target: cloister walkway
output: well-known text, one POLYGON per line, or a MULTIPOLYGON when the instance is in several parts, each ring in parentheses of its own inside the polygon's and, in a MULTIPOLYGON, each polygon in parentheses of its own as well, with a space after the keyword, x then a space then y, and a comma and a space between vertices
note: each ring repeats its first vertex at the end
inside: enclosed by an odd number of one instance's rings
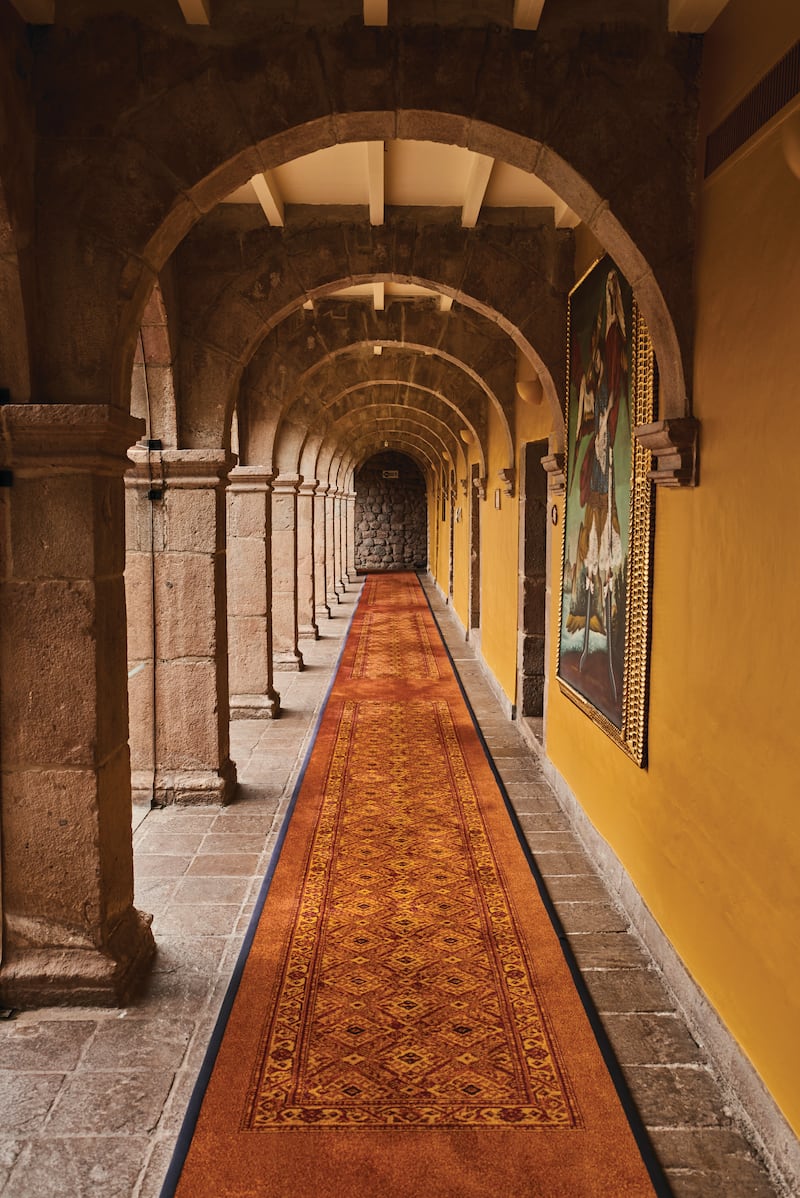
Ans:
MULTIPOLYGON (((156 1198, 189 1097, 308 743, 358 592, 350 588, 317 642, 304 642, 306 672, 279 676, 284 712, 279 722, 243 720, 232 723, 232 752, 242 781, 237 799, 229 808, 140 809, 134 812, 137 907, 153 913, 158 955, 147 993, 124 1010, 53 1009, 20 1013, 0 1026, 0 1194, 13 1198, 156 1198)), ((770 1198, 776 1191, 732 1117, 728 1101, 640 943, 630 931, 561 810, 534 755, 502 712, 451 612, 428 585, 433 606, 482 729, 677 1198, 770 1198)))

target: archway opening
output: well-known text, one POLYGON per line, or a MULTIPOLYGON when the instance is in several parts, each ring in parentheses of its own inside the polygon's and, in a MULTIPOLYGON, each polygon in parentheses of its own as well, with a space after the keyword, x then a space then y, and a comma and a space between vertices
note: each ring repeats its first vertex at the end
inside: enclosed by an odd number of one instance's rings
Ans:
POLYGON ((372 455, 355 473, 356 508, 355 513, 355 560, 358 571, 410 569, 424 569, 428 563, 426 483, 417 464, 406 454, 394 451, 387 451, 372 455))

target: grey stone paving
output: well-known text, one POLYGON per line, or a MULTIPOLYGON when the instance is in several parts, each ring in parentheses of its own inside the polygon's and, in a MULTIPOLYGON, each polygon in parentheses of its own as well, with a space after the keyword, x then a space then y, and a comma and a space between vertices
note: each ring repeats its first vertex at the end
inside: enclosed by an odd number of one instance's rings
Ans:
MULTIPOLYGON (((323 626, 323 640, 302 642, 307 671, 276 676, 285 714, 277 722, 244 720, 232 724, 232 751, 241 783, 238 799, 228 808, 139 809, 133 813, 138 907, 153 913, 158 956, 146 993, 124 1010, 57 1009, 22 1012, 0 1026, 0 1195, 12 1198, 156 1198, 310 736, 316 711, 326 689, 358 591, 353 587, 323 626)), ((516 727, 505 719, 449 612, 432 596, 473 706, 631 1088, 677 1198, 767 1198, 778 1193, 728 1112, 713 1073, 673 1007, 663 984, 598 877, 516 727)))

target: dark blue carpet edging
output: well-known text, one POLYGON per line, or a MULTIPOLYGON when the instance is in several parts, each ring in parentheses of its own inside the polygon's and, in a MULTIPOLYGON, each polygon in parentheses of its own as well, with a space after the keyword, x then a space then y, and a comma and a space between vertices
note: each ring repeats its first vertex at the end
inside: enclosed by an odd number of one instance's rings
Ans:
POLYGON ((673 1192, 661 1167, 597 1009, 579 967, 570 943, 543 877, 527 842, 525 835, 469 699, 454 659, 448 646, 427 591, 420 578, 421 586, 477 735, 503 800, 512 825, 537 887, 541 901, 549 917, 604 1061, 615 1088, 656 1194, 660 1198, 674 1198, 673 1192))
POLYGON ((332 669, 331 678, 314 723, 306 752, 274 847, 259 892, 237 959, 211 1035, 204 1059, 191 1095, 173 1153, 160 1193, 160 1198, 173 1198, 190 1146, 206 1091, 224 1035, 244 970, 297 800, 315 744, 318 731, 334 685, 353 621, 363 593, 363 582, 358 598, 345 629, 340 649, 332 669))

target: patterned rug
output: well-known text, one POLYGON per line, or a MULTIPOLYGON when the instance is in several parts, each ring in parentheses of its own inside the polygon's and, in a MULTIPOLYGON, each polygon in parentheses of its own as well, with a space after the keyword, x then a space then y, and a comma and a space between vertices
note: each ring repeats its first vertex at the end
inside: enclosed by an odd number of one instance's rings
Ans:
POLYGON ((162 1194, 187 1198, 266 1196, 301 1198, 469 1198, 488 1195, 551 1198, 643 1198, 656 1192, 593 1034, 417 577, 394 574, 367 578, 208 1083, 177 1186, 178 1160, 162 1194))

